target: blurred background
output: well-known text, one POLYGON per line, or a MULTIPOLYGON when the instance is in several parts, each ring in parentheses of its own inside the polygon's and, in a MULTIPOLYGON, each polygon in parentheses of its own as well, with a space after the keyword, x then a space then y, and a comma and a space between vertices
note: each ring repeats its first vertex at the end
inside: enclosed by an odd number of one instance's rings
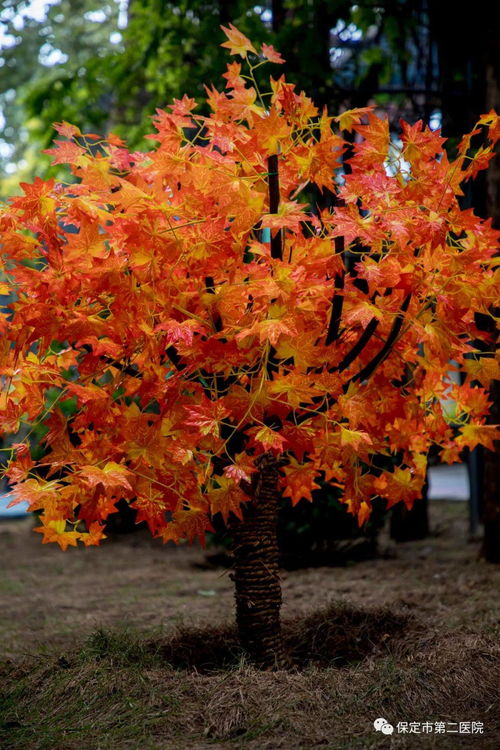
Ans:
MULTIPOLYGON (((114 132, 123 137, 131 148, 148 149, 144 135, 151 130, 151 117, 156 109, 185 94, 203 101, 205 85, 219 84, 227 62, 220 25, 233 23, 254 41, 272 43, 286 59, 285 76, 333 114, 345 109, 373 104, 388 116, 396 140, 400 116, 411 122, 421 119, 432 129, 442 128, 452 154, 460 135, 471 129, 479 115, 500 106, 500 5, 479 0, 464 15, 452 0, 276 0, 257 3, 234 0, 3 0, 0 9, 0 199, 19 191, 19 183, 38 177, 61 176, 42 153, 54 137, 52 122, 66 120, 89 132, 114 132)), ((432 467, 429 496, 461 500, 469 520, 469 534, 478 536, 480 518, 485 524, 483 551, 488 559, 500 561, 499 457, 476 450, 458 467, 432 467)), ((319 543, 319 563, 326 548, 331 557, 331 536, 358 539, 359 534, 330 489, 326 488, 318 507, 305 506, 293 517, 283 516, 283 544, 291 549, 309 550, 321 531, 327 538, 319 543)), ((492 215, 494 223, 500 227, 500 166, 498 158, 487 172, 467 188, 462 207, 473 207, 480 216, 492 215)), ((393 537, 400 540, 423 537, 430 531, 425 497, 411 514, 397 507, 392 517, 393 537)), ((361 555, 373 553, 373 541, 382 522, 376 515, 371 527, 362 535, 368 545, 361 555)), ((493 422, 500 422, 498 388, 492 388, 493 422)), ((488 330, 490 318, 477 323, 488 330)))
MULTIPOLYGON (((411 121, 421 118, 434 129, 442 127, 452 146, 454 139, 473 125, 478 115, 494 107, 498 100, 500 53, 498 4, 479 0, 464 17, 451 0, 362 0, 356 4, 343 0, 276 0, 258 3, 222 0, 3 0, 0 6, 0 165, 5 175, 0 186, 3 195, 15 188, 20 178, 47 172, 48 158, 39 155, 53 137, 52 122, 66 120, 89 132, 117 131, 133 147, 146 147, 142 136, 150 130, 150 118, 156 109, 185 94, 202 100, 205 86, 220 80, 228 58, 219 45, 223 38, 219 26, 231 22, 255 41, 272 43, 287 60, 286 76, 332 112, 373 103, 387 112, 394 127, 401 116, 411 121)), ((490 210, 498 210, 498 195, 490 195, 490 210)), ((476 196, 476 207, 484 209, 487 198, 476 196)))

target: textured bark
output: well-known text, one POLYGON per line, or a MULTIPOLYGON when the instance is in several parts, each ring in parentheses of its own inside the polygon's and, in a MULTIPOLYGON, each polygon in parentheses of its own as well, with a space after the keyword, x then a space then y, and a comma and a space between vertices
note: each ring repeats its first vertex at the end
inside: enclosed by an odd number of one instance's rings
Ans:
POLYGON ((243 521, 232 523, 234 566, 232 577, 235 584, 236 618, 241 644, 255 664, 264 669, 284 668, 287 664, 281 633, 280 610, 282 599, 278 563, 277 524, 278 498, 278 461, 268 453, 261 458, 258 474, 253 485, 253 499, 245 509, 243 521))

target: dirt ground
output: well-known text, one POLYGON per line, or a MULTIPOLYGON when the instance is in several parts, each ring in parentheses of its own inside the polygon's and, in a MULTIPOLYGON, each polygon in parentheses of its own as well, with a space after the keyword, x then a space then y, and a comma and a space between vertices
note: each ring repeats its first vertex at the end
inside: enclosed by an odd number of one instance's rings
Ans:
POLYGON ((437 501, 431 503, 432 536, 423 541, 396 545, 382 534, 380 558, 341 568, 316 568, 283 573, 285 635, 297 668, 289 672, 259 673, 243 662, 232 627, 233 594, 229 571, 205 566, 203 551, 197 548, 163 546, 141 532, 108 540, 99 548, 59 550, 55 545, 42 545, 29 520, 0 524, 0 631, 3 659, 0 669, 3 710, 0 717, 1 747, 10 750, 200 750, 215 745, 253 750, 281 748, 465 748, 496 750, 500 747, 500 626, 500 569, 478 560, 478 543, 467 540, 466 503, 437 501), (398 722, 448 722, 446 732, 383 735, 372 727, 379 715, 396 726, 398 722), (483 734, 451 733, 454 722, 484 722, 483 734))

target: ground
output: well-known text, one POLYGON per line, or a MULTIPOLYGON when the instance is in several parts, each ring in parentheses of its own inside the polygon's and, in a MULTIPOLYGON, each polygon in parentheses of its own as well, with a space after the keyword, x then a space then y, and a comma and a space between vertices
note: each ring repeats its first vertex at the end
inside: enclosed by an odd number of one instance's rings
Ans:
POLYGON ((100 548, 60 550, 54 545, 41 545, 39 535, 30 532, 31 520, 4 522, 0 527, 0 633, 4 657, 0 665, 0 746, 8 750, 201 750, 215 746, 248 750, 309 750, 313 748, 425 748, 496 750, 500 745, 500 650, 498 646, 500 569, 479 560, 479 542, 467 540, 466 503, 431 502, 432 536, 425 540, 396 546, 381 536, 381 558, 342 568, 319 568, 283 573, 285 637, 296 667, 288 672, 259 673, 245 663, 232 628, 233 596, 229 571, 207 567, 202 549, 164 547, 141 533, 108 540, 100 548), (484 734, 431 733, 383 735, 372 727, 378 716, 390 722, 484 722, 484 734))

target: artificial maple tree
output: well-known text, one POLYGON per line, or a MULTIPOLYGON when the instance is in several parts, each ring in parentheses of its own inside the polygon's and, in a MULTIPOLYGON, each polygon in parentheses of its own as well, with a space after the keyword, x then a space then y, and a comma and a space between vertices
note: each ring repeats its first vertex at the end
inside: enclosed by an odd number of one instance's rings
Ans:
POLYGON ((5 286, 16 296, 1 317, 2 431, 15 434, 23 422, 44 426, 45 456, 34 462, 28 439, 13 444, 6 474, 15 488, 15 502, 27 500, 32 511, 41 511, 39 533, 62 546, 96 545, 104 538, 104 524, 119 500, 127 500, 155 536, 171 542, 202 540, 217 512, 230 524, 234 542, 237 619, 243 644, 262 667, 286 663, 280 638, 280 589, 275 528, 278 498, 309 499, 320 478, 338 485, 349 511, 365 522, 375 496, 411 505, 424 483, 429 445, 439 444, 443 461, 457 461, 463 447, 491 446, 497 428, 485 423, 489 405, 486 388, 499 371, 475 323, 475 312, 487 315, 500 290, 494 272, 498 236, 489 223, 459 208, 460 185, 486 166, 499 133, 499 118, 491 111, 461 143, 456 160, 449 162, 439 132, 403 122, 399 143, 392 141, 387 122, 365 107, 330 118, 282 77, 270 80, 270 92, 259 92, 254 70, 265 62, 283 62, 273 47, 263 45, 260 52, 231 25, 224 46, 243 61, 228 65, 225 92, 207 88, 210 116, 197 116, 194 101, 185 96, 155 117, 157 147, 146 153, 130 153, 119 138, 83 134, 69 123, 58 124, 53 163, 70 163, 74 179, 69 183, 37 180, 1 210, 0 225, 5 286), (310 185, 330 195, 327 209, 301 202, 310 185), (450 381, 450 367, 465 374, 462 386, 450 381), (355 131, 354 147, 342 139, 341 131, 355 131))

